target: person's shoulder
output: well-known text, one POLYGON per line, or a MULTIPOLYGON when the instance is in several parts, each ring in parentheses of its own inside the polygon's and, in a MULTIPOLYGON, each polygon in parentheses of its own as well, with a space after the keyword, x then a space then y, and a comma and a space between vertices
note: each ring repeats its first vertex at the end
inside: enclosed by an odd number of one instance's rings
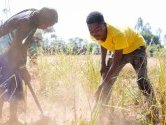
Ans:
POLYGON ((118 36, 116 35, 120 36, 119 35, 124 33, 124 32, 123 28, 116 25, 111 24, 113 25, 109 24, 107 24, 107 28, 108 34, 111 34, 111 36, 118 36))
POLYGON ((24 10, 25 14, 26 15, 21 18, 20 19, 20 24, 25 25, 32 25, 33 26, 37 20, 37 16, 38 10, 36 9, 26 9, 28 10, 24 10))
POLYGON ((33 16, 33 14, 38 10, 34 9, 26 9, 24 10, 19 12, 14 15, 7 20, 7 22, 15 22, 19 24, 17 25, 26 23, 31 20, 31 16, 33 16))
POLYGON ((127 26, 123 27, 124 34, 125 33, 131 33, 134 34, 132 33, 138 34, 137 30, 133 27, 129 26, 127 26))

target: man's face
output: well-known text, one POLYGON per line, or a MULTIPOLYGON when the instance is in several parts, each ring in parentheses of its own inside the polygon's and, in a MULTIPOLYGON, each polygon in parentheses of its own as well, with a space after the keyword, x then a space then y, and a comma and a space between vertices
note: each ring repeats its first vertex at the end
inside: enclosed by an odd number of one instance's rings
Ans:
POLYGON ((38 27, 38 28, 43 29, 47 29, 49 27, 53 26, 55 24, 45 22, 44 23, 40 23, 38 27))
POLYGON ((92 36, 97 40, 100 40, 105 41, 107 34, 106 24, 104 23, 102 24, 95 23, 91 24, 88 24, 88 28, 91 35, 92 36))
POLYGON ((58 19, 57 21, 49 20, 45 18, 39 17, 38 26, 39 29, 47 29, 47 28, 52 26, 57 23, 58 19))

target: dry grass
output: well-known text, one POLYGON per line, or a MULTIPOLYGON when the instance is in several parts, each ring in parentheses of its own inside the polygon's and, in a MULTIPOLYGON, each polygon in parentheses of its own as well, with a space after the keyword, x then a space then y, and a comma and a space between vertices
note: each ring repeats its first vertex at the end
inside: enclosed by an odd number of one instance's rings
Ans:
MULTIPOLYGON (((89 55, 87 56, 75 56, 67 55, 59 54, 61 55, 47 56, 39 56, 37 61, 38 65, 33 65, 28 69, 31 73, 32 77, 32 85, 39 99, 45 114, 49 119, 46 124, 45 121, 40 121, 40 113, 37 108, 29 91, 27 95, 27 112, 20 112, 20 120, 25 121, 31 125, 93 125, 97 125, 97 121, 98 113, 94 114, 92 112, 94 104, 94 99, 93 95, 97 87, 100 82, 99 66, 99 60, 100 56, 89 55)), ((105 113, 104 114, 102 125, 109 125, 107 121, 111 121, 111 125, 140 125, 143 120, 144 116, 143 112, 146 112, 146 107, 144 104, 144 99, 138 89, 136 82, 136 76, 133 70, 129 64, 122 71, 113 88, 111 100, 109 106, 109 112, 105 113), (107 115, 109 116, 109 120, 107 119, 107 115)), ((166 86, 165 85, 165 62, 164 58, 150 58, 148 65, 148 73, 158 99, 158 103, 161 110, 162 111, 161 118, 162 125, 166 124, 165 123, 164 115, 166 115, 165 102, 166 98, 165 93, 166 86)), ((7 107, 4 109, 6 115, 7 107)), ((6 119, 7 115, 3 118, 6 119)))

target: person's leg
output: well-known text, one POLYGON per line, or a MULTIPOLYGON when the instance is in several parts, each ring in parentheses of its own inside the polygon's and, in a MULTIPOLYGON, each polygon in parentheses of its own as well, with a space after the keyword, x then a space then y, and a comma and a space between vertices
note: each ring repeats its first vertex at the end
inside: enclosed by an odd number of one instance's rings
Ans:
POLYGON ((21 78, 18 73, 19 72, 15 72, 15 78, 12 78, 11 80, 11 84, 13 85, 10 85, 11 95, 11 97, 9 101, 10 103, 10 116, 9 121, 13 121, 18 122, 17 112, 18 110, 18 102, 23 99, 24 99, 23 94, 23 87, 22 83, 23 85, 21 78))
POLYGON ((13 122, 17 122, 18 121, 17 114, 17 102, 10 102, 10 114, 9 121, 13 122))
POLYGON ((18 83, 16 78, 18 77, 14 76, 15 77, 11 78, 10 83, 8 84, 10 84, 9 88, 10 92, 10 96, 9 100, 8 100, 10 105, 9 106, 9 111, 10 113, 9 118, 9 122, 13 122, 17 121, 17 103, 16 99, 17 87, 17 83, 18 83))
POLYGON ((139 51, 142 52, 142 56, 138 55, 137 57, 137 53, 139 54, 141 53, 136 52, 131 61, 131 63, 133 67, 136 72, 137 76, 137 83, 139 88, 143 93, 146 97, 147 98, 150 105, 153 103, 153 104, 156 103, 156 100, 153 88, 148 78, 147 71, 147 58, 145 52, 142 50, 139 51))
POLYGON ((2 112, 4 101, 2 100, 0 100, 0 120, 2 117, 2 112))
POLYGON ((158 121, 158 118, 159 114, 158 110, 156 106, 156 99, 153 88, 148 78, 147 71, 147 59, 146 55, 145 50, 141 50, 141 49, 135 52, 131 61, 131 63, 137 74, 137 83, 139 88, 145 96, 147 100, 149 108, 151 109, 151 113, 154 120, 158 121), (154 118, 155 116, 157 118, 154 118))

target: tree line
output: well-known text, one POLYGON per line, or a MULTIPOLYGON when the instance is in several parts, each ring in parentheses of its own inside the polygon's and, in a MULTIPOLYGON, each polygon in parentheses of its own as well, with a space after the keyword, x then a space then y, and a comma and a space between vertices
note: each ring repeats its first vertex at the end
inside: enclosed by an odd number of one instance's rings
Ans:
MULTIPOLYGON (((89 41, 83 38, 77 37, 71 38, 67 40, 63 40, 63 38, 58 38, 60 37, 56 36, 56 32, 54 28, 53 27, 43 31, 38 30, 35 35, 34 38, 32 45, 29 50, 30 54, 31 55, 35 55, 33 54, 38 53, 38 50, 41 50, 45 52, 46 53, 54 54, 57 53, 62 53, 75 55, 86 54, 100 54, 100 49, 97 43, 92 41, 89 41)), ((148 46, 153 46, 149 50, 150 53, 152 53, 156 50, 153 48, 155 48, 159 49, 164 47, 161 43, 162 40, 166 42, 166 34, 163 36, 165 36, 163 40, 161 37, 162 30, 159 27, 156 31, 156 33, 152 33, 152 29, 150 23, 146 22, 146 24, 141 17, 139 17, 134 28, 140 33, 142 34, 148 46)))
MULTIPOLYGON (((59 38, 56 34, 55 30, 52 28, 47 30, 43 32, 37 32, 35 36, 39 38, 40 38, 40 43, 42 44, 38 44, 43 48, 44 52, 53 54, 56 53, 61 53, 77 55, 84 54, 100 54, 100 49, 97 43, 95 42, 91 42, 85 39, 77 37, 71 38, 66 41, 61 38, 59 38), (46 38, 42 37, 44 36, 48 36, 46 38), (40 35, 43 34, 45 35, 40 35)), ((162 31, 161 28, 159 28, 157 29, 155 35, 153 32, 152 34, 152 29, 150 23, 144 23, 143 19, 140 17, 139 17, 134 28, 140 33, 142 34, 148 46, 151 46, 151 50, 150 48, 148 52, 153 53, 155 47, 159 49, 164 47, 163 46, 161 43, 161 35, 162 31)), ((166 36, 165 34, 164 41, 166 41, 166 36)))

